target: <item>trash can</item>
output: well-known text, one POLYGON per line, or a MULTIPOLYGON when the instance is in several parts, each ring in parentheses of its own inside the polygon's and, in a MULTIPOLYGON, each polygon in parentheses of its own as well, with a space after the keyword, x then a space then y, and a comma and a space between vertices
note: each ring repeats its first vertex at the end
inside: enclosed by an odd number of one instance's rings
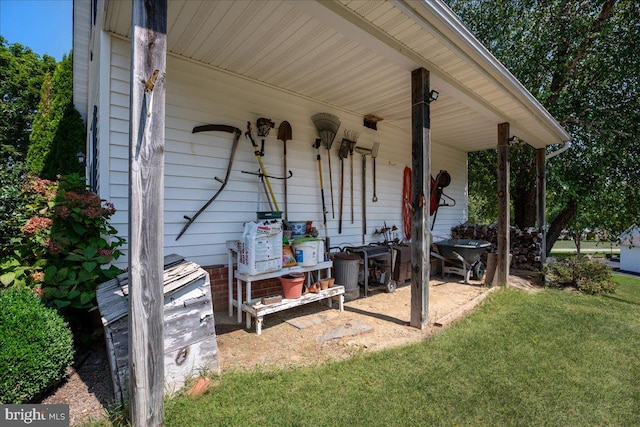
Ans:
POLYGON ((359 255, 350 253, 341 253, 335 253, 333 260, 334 274, 337 285, 343 285, 345 289, 344 300, 349 301, 359 298, 360 294, 360 289, 358 283, 359 265, 361 259, 359 255))

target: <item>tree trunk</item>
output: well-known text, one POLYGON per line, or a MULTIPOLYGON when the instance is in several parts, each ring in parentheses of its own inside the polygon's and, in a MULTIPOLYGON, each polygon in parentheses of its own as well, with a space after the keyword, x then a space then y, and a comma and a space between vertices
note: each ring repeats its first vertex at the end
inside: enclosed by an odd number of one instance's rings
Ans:
POLYGON ((557 216, 553 221, 550 226, 546 236, 546 248, 545 248, 547 256, 548 256, 553 246, 559 237, 562 231, 568 223, 573 217, 577 211, 578 205, 574 199, 570 199, 567 205, 557 216))
POLYGON ((521 229, 524 229, 528 227, 535 227, 536 225, 537 214, 536 195, 536 187, 534 186, 526 190, 515 188, 514 187, 512 195, 514 210, 514 219, 515 225, 521 229))

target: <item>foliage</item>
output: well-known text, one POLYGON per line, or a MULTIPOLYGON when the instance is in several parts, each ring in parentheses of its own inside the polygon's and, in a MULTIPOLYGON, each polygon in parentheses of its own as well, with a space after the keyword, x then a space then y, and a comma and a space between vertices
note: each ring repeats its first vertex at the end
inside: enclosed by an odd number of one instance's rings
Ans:
POLYGON ((30 289, 20 286, 15 286, 0 292, 0 404, 26 403, 64 377, 66 368, 72 363, 74 351, 72 335, 68 325, 55 310, 44 306, 37 295, 30 289))
POLYGON ((45 73, 54 71, 55 65, 55 59, 45 54, 42 59, 30 49, 17 43, 8 45, 6 40, 0 35, 0 162, 2 166, 24 158, 26 154, 29 142, 29 136, 40 98, 40 91, 45 73))
MULTIPOLYGON (((548 253, 563 229, 569 226, 576 228, 584 224, 618 234, 640 216, 640 209, 637 200, 640 184, 640 169, 636 166, 640 153, 640 98, 638 91, 640 72, 640 50, 634 47, 640 43, 640 3, 632 0, 608 0, 600 2, 519 0, 506 2, 498 0, 449 0, 448 3, 477 37, 501 61, 571 134, 573 143, 568 151, 549 160, 547 164, 547 216, 551 219, 546 248, 548 253)), ((511 146, 511 176, 515 223, 522 226, 535 226, 535 172, 533 151, 525 146, 511 146)), ((472 153, 469 157, 470 191, 491 201, 495 195, 495 179, 485 179, 495 176, 495 155, 490 151, 484 154, 472 153), (473 182, 472 177, 486 177, 473 182)), ((487 202, 485 216, 492 214, 492 203, 487 202)), ((548 153, 557 148, 549 147, 548 153)))
POLYGON ((24 164, 21 162, 17 162, 0 168, 0 181, 2 184, 0 187, 0 260, 13 252, 13 241, 21 235, 21 226, 26 221, 25 210, 25 199, 22 192, 22 185, 24 178, 24 164))
POLYGON ((58 64, 52 78, 47 74, 42 85, 40 102, 38 106, 38 113, 34 120, 27 157, 27 171, 31 174, 47 179, 53 179, 59 174, 82 173, 85 169, 77 162, 76 153, 85 149, 85 143, 84 124, 78 112, 73 105, 73 79, 72 70, 73 66, 72 55, 64 57, 62 61, 58 64))
POLYGON ((61 178, 59 183, 32 177, 26 179, 23 190, 28 199, 27 210, 29 218, 23 225, 21 239, 14 239, 15 249, 12 255, 0 261, 1 274, 0 280, 4 286, 23 285, 42 288, 45 299, 59 308, 72 309, 87 309, 95 306, 95 292, 97 285, 116 276, 122 271, 109 263, 120 256, 119 248, 124 240, 116 236, 116 230, 107 222, 115 212, 114 206, 100 200, 96 194, 88 191, 83 178, 76 174, 61 178))
POLYGON ((607 265, 578 255, 558 261, 547 263, 544 268, 545 279, 550 286, 562 288, 565 287, 573 287, 585 293, 591 294, 614 293, 617 286, 613 279, 612 269, 607 265))

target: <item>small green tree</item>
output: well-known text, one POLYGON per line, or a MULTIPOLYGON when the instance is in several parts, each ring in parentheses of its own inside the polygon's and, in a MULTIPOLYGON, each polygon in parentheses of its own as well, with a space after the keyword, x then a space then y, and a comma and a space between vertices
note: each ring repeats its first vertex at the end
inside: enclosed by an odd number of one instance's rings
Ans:
POLYGON ((29 137, 40 97, 40 90, 46 72, 52 73, 57 63, 53 57, 45 55, 41 58, 30 49, 17 43, 8 45, 6 40, 0 35, 0 167, 25 158, 29 143, 29 137))
POLYGON ((72 55, 64 57, 57 67, 52 77, 46 76, 42 85, 40 102, 30 138, 30 144, 27 156, 27 171, 31 174, 53 180, 59 175, 84 172, 83 167, 76 161, 76 152, 85 150, 85 127, 80 115, 73 105, 72 94, 73 96, 72 55))

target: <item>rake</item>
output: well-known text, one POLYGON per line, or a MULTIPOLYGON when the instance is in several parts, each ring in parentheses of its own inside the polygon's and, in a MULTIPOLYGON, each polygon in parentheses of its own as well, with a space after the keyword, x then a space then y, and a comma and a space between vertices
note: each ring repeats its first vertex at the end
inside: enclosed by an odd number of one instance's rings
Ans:
POLYGON ((355 223, 354 222, 354 196, 353 173, 354 168, 353 165, 353 156, 355 147, 357 143, 360 133, 355 131, 345 131, 345 137, 349 140, 350 170, 350 181, 351 203, 351 224, 355 223))
POLYGON ((362 242, 364 246, 365 240, 367 227, 366 220, 366 156, 371 154, 371 149, 367 148, 356 147, 355 149, 362 157, 362 213, 363 221, 362 230, 363 232, 362 237, 362 242))
POLYGON ((341 123, 340 119, 336 116, 329 113, 318 113, 311 117, 312 120, 320 136, 322 143, 327 149, 329 168, 330 192, 332 211, 332 217, 335 218, 335 211, 333 197, 333 187, 332 183, 331 162, 330 150, 341 123))

